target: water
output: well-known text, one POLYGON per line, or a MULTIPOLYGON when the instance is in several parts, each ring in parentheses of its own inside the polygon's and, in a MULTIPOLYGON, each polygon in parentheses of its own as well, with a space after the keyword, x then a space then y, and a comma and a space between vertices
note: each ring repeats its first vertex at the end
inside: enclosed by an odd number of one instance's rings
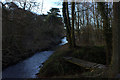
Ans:
POLYGON ((65 36, 62 40, 62 43, 58 45, 63 45, 69 42, 67 40, 65 36))
MULTIPOLYGON (((35 54, 31 57, 15 65, 9 67, 2 72, 2 77, 5 78, 36 78, 36 75, 35 74, 39 72, 40 68, 38 67, 43 65, 41 64, 43 63, 48 59, 50 55, 52 55, 54 51, 42 51, 44 52, 37 53, 35 54)), ((65 36, 62 40, 62 43, 59 45, 63 45, 67 43, 66 38, 65 36)))
POLYGON ((55 51, 46 51, 38 53, 37 53, 31 57, 15 65, 11 66, 3 71, 3 78, 35 78, 36 77, 35 74, 38 73, 39 69, 40 69, 39 66, 43 64, 40 63, 42 63, 48 59, 48 57, 55 51))

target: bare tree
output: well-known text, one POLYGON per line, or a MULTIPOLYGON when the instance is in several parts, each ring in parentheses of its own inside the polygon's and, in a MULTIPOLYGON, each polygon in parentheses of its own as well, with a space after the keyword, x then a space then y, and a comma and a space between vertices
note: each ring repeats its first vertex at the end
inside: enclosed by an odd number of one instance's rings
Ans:
POLYGON ((31 11, 34 7, 34 9, 37 8, 38 9, 40 5, 40 4, 41 3, 28 0, 23 1, 25 2, 19 2, 21 8, 22 6, 23 10, 26 10, 31 11))

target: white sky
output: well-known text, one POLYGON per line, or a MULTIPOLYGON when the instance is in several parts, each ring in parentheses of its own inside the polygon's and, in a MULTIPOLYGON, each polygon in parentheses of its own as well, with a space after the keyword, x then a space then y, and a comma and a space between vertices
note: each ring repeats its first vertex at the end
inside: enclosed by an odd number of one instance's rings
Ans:
MULTIPOLYGON (((43 1, 43 5, 42 13, 44 14, 48 14, 46 13, 52 8, 62 8, 62 4, 60 3, 63 1, 60 0, 27 0, 27 1, 31 1, 40 2, 40 4, 41 4, 42 2, 43 1)), ((4 2, 5 1, 11 1, 9 2, 14 1, 25 1, 25 0, 0 0, 0 1, 4 2)), ((41 13, 41 9, 39 9, 40 10, 33 10, 31 11, 39 14, 41 13)), ((59 10, 61 11, 60 14, 62 13, 62 9, 59 10)), ((40 5, 40 8, 41 8, 41 5, 40 5)))
MULTIPOLYGON (((43 11, 42 12, 46 14, 48 10, 49 11, 51 8, 55 7, 56 8, 62 8, 62 4, 61 4, 60 0, 43 0, 43 7, 43 11), (59 3, 60 3, 60 4, 59 5, 59 3)), ((38 1, 42 1, 42 0, 38 0, 38 1)))

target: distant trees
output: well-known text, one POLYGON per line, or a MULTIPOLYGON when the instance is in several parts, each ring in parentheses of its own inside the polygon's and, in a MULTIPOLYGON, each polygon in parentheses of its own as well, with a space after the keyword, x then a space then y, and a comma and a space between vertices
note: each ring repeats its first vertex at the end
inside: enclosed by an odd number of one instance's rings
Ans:
POLYGON ((88 45, 86 46, 103 45, 101 46, 105 45, 106 47, 106 58, 107 56, 106 62, 107 64, 111 64, 110 63, 112 52, 112 27, 110 22, 111 22, 112 10, 110 5, 109 5, 110 3, 86 3, 70 2, 63 2, 63 15, 66 28, 67 34, 67 36, 68 42, 71 47, 75 47, 76 43, 80 43, 77 45, 88 45), (70 12, 71 14, 71 15, 69 14, 70 12), (69 5, 67 4, 69 3, 69 5))
POLYGON ((40 3, 34 1, 28 0, 24 0, 23 2, 19 2, 19 6, 22 7, 23 10, 26 10, 31 11, 32 9, 37 10, 34 8, 38 8, 40 5, 40 3))
MULTIPOLYGON (((76 14, 75 19, 76 17, 76 24, 77 34, 79 42, 80 42, 80 27, 82 23, 81 17, 80 16, 80 12, 75 12, 76 14)), ((81 10, 79 9, 80 5, 78 3, 77 7, 77 11, 81 10)))
POLYGON ((109 64, 110 64, 110 62, 112 51, 112 29, 110 25, 109 12, 108 13, 109 10, 108 3, 106 3, 100 2, 99 4, 98 2, 98 7, 101 13, 101 16, 103 20, 103 33, 105 38, 106 46, 106 58, 107 56, 106 63, 109 64))
POLYGON ((90 3, 84 2, 86 3, 72 2, 63 2, 63 14, 65 27, 67 35, 68 42, 69 46, 74 47, 75 47, 75 43, 77 46, 83 44, 83 45, 87 44, 87 46, 105 46, 106 50, 106 62, 107 66, 112 65, 112 71, 111 76, 115 76, 116 75, 120 72, 119 68, 120 70, 119 60, 120 62, 120 52, 119 48, 120 48, 119 44, 120 38, 119 39, 120 35, 119 30, 120 30, 119 26, 120 26, 120 6, 120 2, 118 3, 113 3, 113 4, 108 2, 108 3, 103 2, 95 3, 90 3), (114 5, 114 9, 113 7, 114 5), (112 21, 113 19, 113 23, 112 21), (112 45, 113 43, 113 47, 112 45), (113 55, 112 53, 113 51, 113 55), (77 43, 79 44, 76 44, 77 43))
MULTIPOLYGON (((119 28, 118 27, 120 22, 119 17, 120 14, 118 10, 119 10, 120 4, 120 3, 114 3, 114 8, 112 7, 112 3, 102 3, 104 2, 96 3, 88 3, 68 2, 63 2, 63 15, 64 23, 66 31, 67 38, 69 47, 74 48, 74 47, 79 45, 96 46, 105 46, 106 50, 106 64, 109 66, 111 63, 112 60, 112 68, 116 68, 116 70, 120 69, 119 64, 118 66, 119 58, 119 49, 118 51, 119 45, 119 31, 118 33, 119 28), (113 29, 113 49, 112 46, 112 27, 113 29), (113 19, 114 21, 114 23, 112 23, 112 21, 113 19), (113 9, 114 11, 114 15, 113 14, 113 9), (112 54, 113 51, 113 56, 112 54), (114 17, 114 19, 112 18, 114 17)), ((118 73, 117 70, 116 72, 118 73)))

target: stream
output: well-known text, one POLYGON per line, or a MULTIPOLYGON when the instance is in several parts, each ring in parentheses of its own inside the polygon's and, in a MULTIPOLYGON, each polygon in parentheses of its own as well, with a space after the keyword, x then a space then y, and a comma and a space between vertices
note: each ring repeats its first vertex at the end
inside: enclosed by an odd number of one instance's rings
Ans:
MULTIPOLYGON (((20 62, 5 69, 4 70, 2 73, 2 77, 3 79, 6 78, 36 78, 36 75, 35 74, 39 72, 40 68, 40 66, 44 66, 41 64, 43 63, 55 52, 53 51, 42 51, 44 52, 40 52, 36 53, 32 56, 28 58, 23 61, 20 62)), ((67 43, 66 37, 65 36, 62 40, 62 43, 59 44, 59 46, 63 45, 67 43)))

